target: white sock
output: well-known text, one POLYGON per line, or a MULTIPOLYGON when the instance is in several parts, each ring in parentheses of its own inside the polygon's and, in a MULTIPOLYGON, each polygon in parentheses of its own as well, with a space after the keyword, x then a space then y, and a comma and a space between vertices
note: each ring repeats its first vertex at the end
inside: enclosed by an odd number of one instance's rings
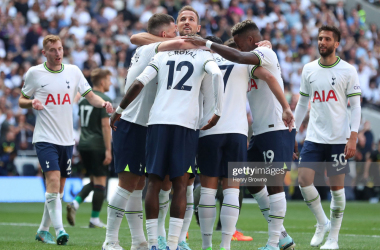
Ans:
MULTIPOLYGON (((270 209, 269 198, 269 194, 265 185, 264 188, 259 192, 255 194, 252 194, 252 195, 255 199, 256 200, 263 215, 266 221, 268 222, 269 211, 270 209)), ((286 229, 282 225, 280 239, 282 239, 286 237, 287 235, 286 229)))
POLYGON ((159 197, 159 206, 158 225, 158 236, 162 236, 162 237, 166 238, 165 221, 168 209, 169 209, 169 195, 171 191, 172 190, 164 191, 165 190, 160 190, 159 197))
POLYGON ((75 210, 77 210, 79 208, 80 204, 75 200, 72 201, 74 202, 72 202, 74 206, 75 210))
POLYGON ((55 230, 57 236, 62 229, 64 231, 62 220, 62 205, 59 193, 45 193, 45 195, 46 199, 45 204, 49 212, 49 214, 50 218, 55 230))
POLYGON ((235 227, 238 219, 239 213, 239 189, 234 188, 230 188, 223 190, 223 196, 224 196, 221 210, 220 214, 220 218, 222 227, 222 240, 219 248, 224 248, 228 250, 230 249, 231 240, 232 236, 235 232, 236 228, 235 227))
POLYGON ((91 223, 95 224, 99 224, 100 222, 100 221, 99 217, 94 218, 92 217, 91 216, 90 221, 91 223))
POLYGON ((344 188, 337 191, 331 191, 332 200, 331 201, 330 207, 331 211, 330 212, 331 228, 328 239, 329 238, 336 239, 334 240, 338 241, 339 232, 340 230, 343 217, 343 215, 346 203, 345 190, 344 188))
POLYGON ((107 212, 107 219, 106 242, 114 242, 118 241, 118 236, 120 225, 124 216, 125 209, 127 205, 127 202, 131 194, 130 192, 118 186, 114 195, 112 196, 108 205, 107 212))
POLYGON ((270 207, 268 219, 269 219, 268 228, 269 239, 267 244, 272 246, 274 247, 278 247, 282 227, 284 219, 286 212, 286 207, 287 205, 285 196, 285 192, 275 194, 269 196, 270 203, 270 207))
POLYGON ((130 196, 129 200, 128 200, 125 213, 129 226, 132 238, 132 245, 139 245, 141 242, 145 242, 146 240, 143 229, 143 219, 142 196, 142 190, 135 190, 130 196))
POLYGON ((328 219, 326 216, 321 204, 320 196, 317 190, 313 184, 312 185, 305 187, 300 187, 301 192, 304 199, 309 208, 313 213, 317 219, 317 223, 321 225, 325 225, 328 221, 328 219))
POLYGON ((194 199, 193 194, 193 185, 191 185, 187 187, 187 194, 186 192, 187 202, 186 211, 185 213, 184 220, 181 233, 179 239, 179 243, 183 241, 186 241, 186 235, 190 226, 193 214, 194 199))
POLYGON ((170 217, 169 225, 169 229, 168 236, 167 245, 169 248, 169 250, 175 250, 177 249, 179 237, 183 226, 184 219, 170 217))
POLYGON ((49 226, 50 228, 51 221, 48 209, 46 205, 46 201, 44 205, 44 210, 42 220, 39 228, 38 231, 49 231, 49 226))
POLYGON ((146 222, 146 226, 148 241, 148 248, 151 249, 153 245, 154 246, 157 246, 158 242, 158 219, 147 219, 146 222))
POLYGON ((213 189, 201 187, 201 193, 198 208, 199 219, 202 236, 202 249, 207 249, 208 247, 212 247, 212 237, 214 222, 215 224, 216 214, 215 197, 218 189, 213 189))

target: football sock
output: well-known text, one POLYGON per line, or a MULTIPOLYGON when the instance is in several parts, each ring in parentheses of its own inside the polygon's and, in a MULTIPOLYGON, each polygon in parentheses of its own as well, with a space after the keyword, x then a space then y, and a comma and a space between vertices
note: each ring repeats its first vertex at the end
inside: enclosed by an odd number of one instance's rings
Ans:
POLYGON ((223 248, 229 250, 230 248, 232 235, 234 234, 236 229, 235 227, 238 219, 239 213, 239 189, 233 188, 228 188, 223 191, 224 198, 220 215, 221 222, 222 228, 222 240, 219 248, 223 248))
POLYGON ((343 217, 343 215, 346 203, 345 190, 344 188, 336 191, 331 191, 332 200, 331 201, 330 207, 331 211, 330 212, 331 228, 328 239, 329 238, 336 239, 334 240, 338 241, 339 231, 340 230, 343 217))
POLYGON ((135 190, 130 196, 129 200, 128 200, 126 208, 125 215, 127 219, 131 234, 132 240, 132 245, 138 245, 142 242, 145 242, 146 240, 143 229, 143 219, 142 196, 142 190, 135 190))
POLYGON ((183 224, 184 219, 170 217, 169 225, 169 229, 168 236, 167 245, 169 248, 169 250, 175 250, 177 249, 179 237, 181 233, 181 231, 183 224))
POLYGON ((93 182, 91 182, 83 186, 82 190, 78 193, 73 202, 74 206, 74 207, 76 210, 78 209, 80 204, 82 203, 92 190, 94 190, 94 186, 93 182))
POLYGON ((218 189, 213 189, 201 187, 201 194, 199 203, 198 208, 199 218, 202 236, 202 249, 207 249, 208 247, 212 247, 212 237, 214 222, 215 224, 216 214, 215 197, 218 189))
POLYGON ((124 216, 125 209, 127 205, 128 200, 131 194, 130 192, 118 186, 108 205, 107 214, 107 223, 106 238, 106 242, 113 242, 118 241, 118 235, 121 222, 124 216))
POLYGON ((278 247, 280 236, 282 231, 282 227, 284 219, 286 212, 286 207, 287 205, 285 196, 285 192, 281 192, 281 193, 274 194, 269 196, 270 206, 269 214, 268 219, 268 235, 269 233, 268 245, 275 247, 278 247))
POLYGON ((165 221, 168 209, 169 209, 169 195, 171 191, 172 190, 164 191, 165 190, 160 190, 159 197, 159 206, 158 225, 158 236, 162 236, 162 237, 166 238, 165 221))
POLYGON ((310 210, 312 211, 316 218, 319 225, 324 225, 328 222, 328 218, 326 216, 321 204, 321 201, 320 196, 317 190, 313 184, 312 185, 305 187, 300 187, 301 192, 304 199, 310 210))
POLYGON ((103 204, 105 193, 104 195, 105 189, 105 187, 101 185, 94 185, 94 192, 92 202, 92 211, 91 218, 98 218, 103 204))
POLYGON ((154 246, 157 246, 158 242, 158 219, 147 219, 146 222, 146 226, 148 241, 148 248, 151 249, 153 245, 154 246))
POLYGON ((179 243, 183 241, 186 241, 186 235, 187 233, 192 219, 193 213, 194 200, 193 193, 193 185, 189 185, 191 186, 187 186, 187 194, 186 192, 187 202, 186 210, 185 214, 182 228, 181 233, 179 239, 179 243))
MULTIPOLYGON (((270 210, 269 199, 269 194, 267 190, 267 189, 266 185, 261 191, 255 194, 252 194, 252 195, 255 199, 256 200, 263 215, 266 221, 268 222, 269 210, 270 210)), ((285 226, 282 226, 280 238, 281 239, 285 238, 287 235, 287 233, 284 227, 285 226)))
POLYGON ((48 209, 46 205, 46 201, 44 205, 44 210, 42 220, 39 228, 38 231, 49 231, 50 223, 51 225, 51 220, 50 218, 48 209))
POLYGON ((50 218, 55 230, 57 236, 62 229, 64 231, 62 220, 62 205, 59 193, 45 193, 45 195, 46 199, 45 204, 49 212, 49 214, 50 218))

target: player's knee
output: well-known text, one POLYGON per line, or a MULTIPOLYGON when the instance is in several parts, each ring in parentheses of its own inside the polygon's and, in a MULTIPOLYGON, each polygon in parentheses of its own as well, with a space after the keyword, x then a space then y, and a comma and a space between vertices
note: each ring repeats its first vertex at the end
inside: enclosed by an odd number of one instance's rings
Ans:
POLYGON ((309 186, 313 184, 313 181, 308 179, 311 179, 304 175, 299 175, 298 180, 299 186, 304 187, 309 186))

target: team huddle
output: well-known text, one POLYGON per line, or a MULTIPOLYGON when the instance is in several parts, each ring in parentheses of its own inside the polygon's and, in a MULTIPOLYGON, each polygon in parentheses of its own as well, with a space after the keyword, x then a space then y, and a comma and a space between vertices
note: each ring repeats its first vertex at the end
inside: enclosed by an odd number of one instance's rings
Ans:
POLYGON ((303 69, 299 100, 294 116, 285 97, 280 65, 270 43, 262 40, 259 28, 250 19, 237 24, 230 30, 233 37, 224 44, 217 36, 202 38, 196 35, 200 30, 198 13, 191 6, 185 6, 179 12, 177 20, 167 14, 154 14, 148 22, 148 33, 133 35, 132 42, 140 46, 133 56, 126 80, 126 93, 110 120, 107 114, 113 112, 112 106, 104 92, 108 91, 111 73, 107 70, 95 69, 91 75, 93 90, 76 66, 62 64, 63 51, 60 37, 49 35, 45 37, 43 53, 47 59, 45 63, 31 68, 27 73, 19 103, 22 108, 38 109, 36 128, 33 139, 46 182, 46 199, 42 221, 35 238, 43 243, 66 245, 69 237, 62 225, 62 200, 65 180, 71 173, 71 158, 74 144, 72 113, 72 105, 78 92, 84 97, 79 101, 82 133, 79 148, 84 164, 91 174, 91 180, 67 207, 67 219, 71 225, 75 225, 75 212, 88 194, 94 190, 90 227, 106 227, 106 237, 101 250, 122 250, 118 236, 121 223, 125 214, 130 228, 132 243, 131 250, 190 250, 186 237, 193 215, 194 204, 193 187, 195 174, 200 176, 201 187, 198 213, 202 237, 202 250, 211 250, 213 229, 216 216, 216 193, 221 180, 224 196, 220 213, 222 239, 219 249, 230 250, 239 215, 239 182, 231 180, 228 171, 228 162, 263 162, 268 168, 279 166, 270 163, 281 163, 285 171, 269 178, 268 182, 277 184, 248 187, 268 224, 268 241, 261 250, 294 249, 296 244, 283 225, 287 206, 283 184, 286 171, 290 170, 292 161, 299 159, 298 180, 304 200, 317 219, 317 229, 309 245, 329 249, 339 249, 338 238, 345 208, 344 175, 349 172, 347 160, 354 155, 361 114, 359 80, 355 68, 334 54, 340 40, 340 31, 334 26, 323 26, 319 29, 318 46, 321 58, 305 65, 303 69), (107 210, 107 225, 98 219, 103 201, 107 174, 104 169, 112 160, 110 126, 112 130, 112 146, 115 170, 119 179, 117 190, 110 198, 107 210), (326 172, 330 180, 331 190, 330 220, 324 213, 317 189, 313 185, 315 172, 326 172), (308 110, 309 100, 311 108, 309 126, 302 151, 298 155, 295 136, 308 110), (145 187, 146 175, 148 180, 145 208, 147 240, 143 229, 142 191, 145 187), (248 139, 247 100, 252 112, 252 137, 248 139), (169 205, 169 192, 174 192, 170 208, 169 231, 165 232, 165 220, 169 205), (56 244, 48 229, 52 223, 56 233, 56 244), (347 113, 348 100, 351 107, 351 118, 347 113), (328 231, 327 240, 322 244, 328 231))

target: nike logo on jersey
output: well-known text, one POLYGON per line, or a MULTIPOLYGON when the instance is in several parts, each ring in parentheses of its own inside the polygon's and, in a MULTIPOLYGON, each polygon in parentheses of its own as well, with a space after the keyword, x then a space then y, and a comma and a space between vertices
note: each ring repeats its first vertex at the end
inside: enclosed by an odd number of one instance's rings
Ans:
POLYGON ((310 81, 310 85, 311 84, 317 80, 313 80, 315 81, 310 81))
POLYGON ((44 84, 46 85, 41 85, 42 88, 48 85, 49 84, 44 84))

